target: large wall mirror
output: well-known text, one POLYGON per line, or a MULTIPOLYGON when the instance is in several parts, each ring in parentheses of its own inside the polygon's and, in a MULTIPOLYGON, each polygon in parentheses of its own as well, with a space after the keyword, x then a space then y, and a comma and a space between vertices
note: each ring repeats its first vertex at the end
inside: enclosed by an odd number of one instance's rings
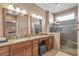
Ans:
POLYGON ((32 35, 38 35, 42 34, 42 20, 34 17, 32 17, 31 20, 31 31, 32 35))
POLYGON ((8 39, 14 39, 23 38, 27 36, 27 22, 28 16, 27 15, 19 14, 13 11, 11 11, 7 9, 3 9, 3 21, 4 19, 3 23, 4 27, 3 25, 4 37, 6 37, 8 39))
POLYGON ((4 24, 3 29, 4 34, 2 35, 8 39, 10 39, 15 36, 16 36, 17 32, 16 29, 18 28, 16 27, 17 21, 17 16, 9 11, 8 9, 3 9, 3 22, 4 20, 3 24, 3 26, 4 24))
POLYGON ((18 31, 17 29, 18 35, 18 36, 23 37, 27 37, 28 33, 27 29, 28 27, 27 28, 28 24, 27 26, 28 20, 28 16, 26 15, 19 15, 18 17, 17 15, 18 27, 18 31))

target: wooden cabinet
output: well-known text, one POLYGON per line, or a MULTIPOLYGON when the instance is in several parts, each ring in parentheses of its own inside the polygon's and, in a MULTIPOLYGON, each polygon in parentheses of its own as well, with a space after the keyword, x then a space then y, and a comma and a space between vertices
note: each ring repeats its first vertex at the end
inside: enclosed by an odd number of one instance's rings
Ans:
POLYGON ((43 38, 45 39, 44 42, 46 46, 46 51, 48 51, 49 47, 49 38, 43 38))
POLYGON ((7 55, 14 56, 33 56, 31 55, 36 56, 40 55, 39 54, 39 44, 42 40, 45 44, 46 46, 46 51, 53 49, 54 45, 54 37, 52 36, 48 37, 46 37, 39 39, 37 39, 29 41, 18 43, 7 46, 0 47, 0 57, 1 55, 4 56, 9 56, 7 55))
POLYGON ((48 36, 50 37, 44 38, 44 40, 46 47, 46 51, 48 51, 52 49, 53 49, 54 43, 54 37, 52 36, 48 36))
POLYGON ((9 56, 9 46, 2 46, 4 47, 0 47, 0 56, 9 56))
POLYGON ((51 36, 49 38, 49 50, 53 48, 54 44, 54 38, 55 37, 51 36))
POLYGON ((33 49, 33 56, 38 56, 38 46, 39 48, 38 44, 39 46, 38 40, 34 40, 32 41, 33 49))
POLYGON ((26 41, 28 42, 19 43, 11 45, 10 46, 10 55, 15 56, 32 56, 32 42, 30 41, 26 41))
POLYGON ((10 46, 10 55, 15 56, 25 56, 27 52, 26 50, 27 50, 26 46, 27 48, 26 42, 22 42, 24 43, 19 43, 11 45, 10 46))
POLYGON ((32 56, 32 41, 28 41, 26 44, 27 44, 27 56, 32 56))

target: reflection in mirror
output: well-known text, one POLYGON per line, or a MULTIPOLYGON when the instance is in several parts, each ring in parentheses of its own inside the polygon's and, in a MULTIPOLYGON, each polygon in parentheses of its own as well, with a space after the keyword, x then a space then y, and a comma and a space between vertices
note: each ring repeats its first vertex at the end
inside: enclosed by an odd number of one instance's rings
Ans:
POLYGON ((32 17, 31 21, 32 31, 32 35, 37 35, 42 34, 42 20, 37 18, 32 17))
POLYGON ((10 13, 9 13, 7 9, 3 9, 4 13, 3 11, 3 18, 4 22, 3 23, 4 27, 3 31, 4 29, 3 33, 4 31, 4 37, 8 38, 6 39, 10 39, 15 36, 16 36, 16 32, 17 34, 16 30, 16 26, 17 20, 16 21, 17 16, 10 13))
POLYGON ((18 28, 17 32, 19 33, 17 35, 21 37, 27 37, 27 24, 28 16, 26 15, 21 15, 17 16, 18 28))
POLYGON ((27 36, 27 22, 28 16, 27 16, 23 14, 18 14, 13 11, 11 11, 7 9, 3 9, 3 18, 4 22, 3 20, 4 27, 3 25, 4 29, 3 28, 4 32, 3 30, 4 34, 4 37, 8 39, 12 39, 10 40, 14 39, 12 40, 16 39, 23 38, 27 36))

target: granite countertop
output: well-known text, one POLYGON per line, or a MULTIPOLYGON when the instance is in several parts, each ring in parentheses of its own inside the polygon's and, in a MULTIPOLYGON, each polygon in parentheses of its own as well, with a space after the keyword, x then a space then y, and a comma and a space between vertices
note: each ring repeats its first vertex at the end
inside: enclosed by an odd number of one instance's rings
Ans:
POLYGON ((51 34, 45 35, 33 36, 27 37, 22 39, 10 40, 6 42, 0 43, 0 47, 8 45, 14 44, 26 41, 33 40, 46 37, 52 36, 53 35, 58 33, 53 33, 51 34))

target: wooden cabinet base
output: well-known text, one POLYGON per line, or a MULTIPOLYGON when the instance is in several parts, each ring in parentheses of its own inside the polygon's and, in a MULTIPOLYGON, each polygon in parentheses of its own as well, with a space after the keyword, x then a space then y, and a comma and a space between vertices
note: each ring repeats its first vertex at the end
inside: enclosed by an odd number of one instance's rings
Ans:
MULTIPOLYGON (((39 55, 39 43, 40 43, 41 39, 35 39, 36 40, 26 41, 26 42, 16 43, 16 44, 13 44, 8 46, 3 46, 3 47, 0 47, 0 56, 9 56, 10 55, 10 56, 38 56, 39 55)), ((48 51, 48 50, 53 49, 53 45, 54 45, 54 39, 52 35, 51 37, 47 37, 47 38, 42 38, 43 41, 44 41, 45 44, 46 45, 46 51, 48 51), (44 39, 44 40, 43 40, 44 39)))
POLYGON ((28 41, 26 44, 27 44, 27 56, 32 56, 32 41, 28 41))
POLYGON ((49 50, 53 49, 54 43, 54 38, 55 37, 51 36, 49 38, 49 50))
POLYGON ((38 56, 38 46, 39 48, 38 38, 37 40, 33 40, 32 42, 33 48, 33 56, 38 56))
POLYGON ((0 56, 9 56, 9 46, 3 46, 5 47, 0 47, 0 56))

